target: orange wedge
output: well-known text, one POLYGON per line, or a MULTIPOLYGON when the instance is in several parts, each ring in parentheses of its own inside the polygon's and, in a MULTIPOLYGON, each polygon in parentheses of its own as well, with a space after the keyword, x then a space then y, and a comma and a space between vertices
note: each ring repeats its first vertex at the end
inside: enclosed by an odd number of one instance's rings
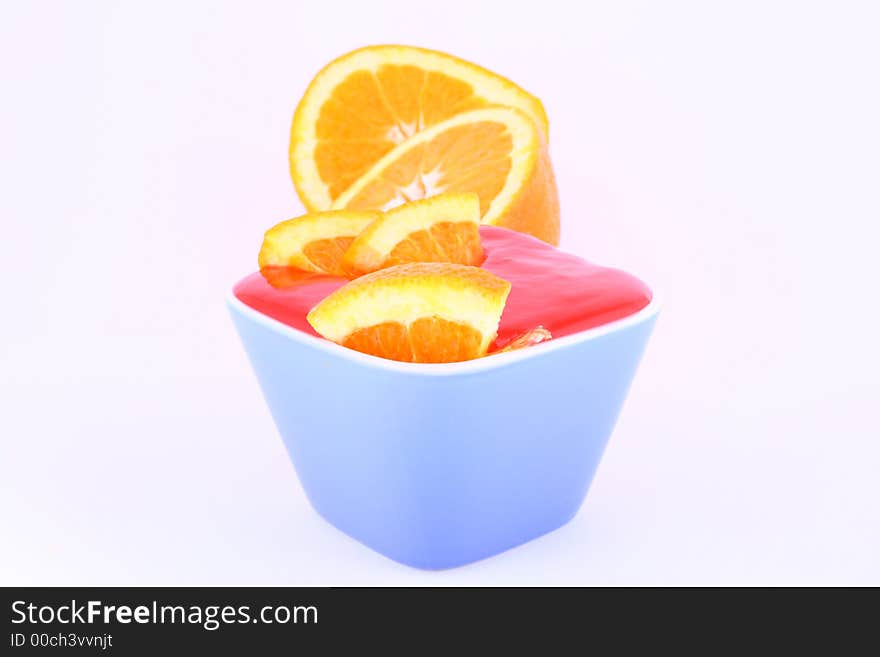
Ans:
POLYGON ((343 256, 343 268, 353 277, 391 266, 411 262, 446 262, 476 266, 482 264, 483 256, 479 232, 480 212, 479 199, 475 193, 463 194, 445 194, 399 206, 385 213, 361 232, 343 256))
POLYGON ((464 361, 485 355, 497 332, 498 325, 510 288, 509 283, 481 268, 448 263, 408 263, 380 270, 358 278, 332 293, 310 311, 307 318, 312 327, 325 338, 358 351, 398 361, 432 363, 464 361))
POLYGON ((291 267, 305 271, 343 276, 342 257, 357 235, 381 214, 376 212, 334 211, 330 212, 309 214, 277 224, 266 232, 258 257, 260 270, 276 267, 291 267))
POLYGON ((464 112, 424 130, 390 150, 353 184, 335 199, 332 208, 359 210, 387 210, 403 203, 447 192, 473 192, 479 196, 482 223, 500 226, 527 233, 555 245, 559 239, 559 207, 555 180, 546 147, 533 121, 518 109, 495 107, 464 112))
POLYGON ((335 199, 392 149, 423 130, 465 111, 491 106, 516 107, 531 120, 546 142, 548 128, 547 117, 540 101, 508 80, 476 65, 441 52, 399 45, 382 45, 363 48, 340 57, 321 70, 310 84, 296 110, 291 130, 290 165, 293 182, 304 204, 311 211, 328 209, 335 199))

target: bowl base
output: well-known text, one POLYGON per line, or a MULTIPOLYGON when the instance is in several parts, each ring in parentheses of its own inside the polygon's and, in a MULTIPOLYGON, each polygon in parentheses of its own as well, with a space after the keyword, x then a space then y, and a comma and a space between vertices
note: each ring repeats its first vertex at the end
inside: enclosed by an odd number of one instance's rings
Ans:
POLYGON ((383 556, 397 563, 420 570, 433 571, 447 570, 468 565, 503 553, 523 545, 555 531, 568 524, 576 516, 579 509, 575 509, 569 513, 542 527, 535 527, 534 530, 513 540, 467 554, 461 554, 451 557, 448 553, 432 557, 422 553, 416 555, 403 553, 396 550, 374 544, 370 541, 361 539, 330 519, 318 508, 312 503, 313 508, 320 517, 330 525, 358 543, 383 556))

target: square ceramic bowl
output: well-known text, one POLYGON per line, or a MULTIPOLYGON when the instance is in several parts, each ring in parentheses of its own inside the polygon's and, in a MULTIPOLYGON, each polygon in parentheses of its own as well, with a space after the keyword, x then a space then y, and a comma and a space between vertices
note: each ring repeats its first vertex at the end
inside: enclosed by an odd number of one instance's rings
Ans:
POLYGON ((247 306, 231 294, 226 300, 271 412, 305 492, 317 512, 338 529, 389 558, 416 568, 441 569, 466 564, 501 552, 560 527, 572 518, 583 502, 630 385, 658 313, 657 299, 635 314, 609 324, 529 348, 460 363, 440 364, 400 363, 356 352, 291 328, 247 306))

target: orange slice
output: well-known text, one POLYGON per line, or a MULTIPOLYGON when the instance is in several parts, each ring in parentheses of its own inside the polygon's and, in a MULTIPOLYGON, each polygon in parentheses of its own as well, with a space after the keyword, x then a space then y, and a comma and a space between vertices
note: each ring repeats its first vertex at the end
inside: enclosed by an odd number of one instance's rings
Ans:
POLYGON ((447 192, 473 192, 479 196, 482 223, 501 226, 531 234, 554 245, 559 243, 559 209, 556 185, 547 151, 533 122, 519 110, 508 108, 488 108, 462 113, 424 130, 392 149, 334 201, 333 208, 359 210, 387 210, 403 203, 447 192))
POLYGON ((274 267, 291 267, 305 271, 343 276, 341 265, 343 255, 358 234, 381 215, 377 212, 334 211, 330 212, 309 214, 277 224, 266 232, 260 251, 258 260, 261 270, 274 267))
POLYGON ((547 329, 540 325, 516 336, 512 339, 502 348, 492 353, 502 353, 525 348, 532 346, 551 340, 552 336, 551 332, 547 329))
POLYGON ((410 137, 429 127, 465 111, 490 106, 507 106, 519 109, 532 120, 546 142, 548 126, 546 114, 540 101, 508 80, 476 65, 441 52, 399 45, 382 45, 363 48, 340 57, 321 70, 310 84, 296 110, 291 130, 290 166, 293 182, 305 206, 311 211, 328 209, 334 200, 383 156, 410 137))
POLYGON ((479 232, 480 213, 479 199, 475 193, 465 194, 445 194, 402 205, 390 210, 368 226, 352 243, 343 256, 343 267, 353 277, 387 267, 410 262, 446 262, 469 265, 480 265, 484 259, 479 232))
POLYGON ((449 263, 408 263, 380 270, 361 277, 336 290, 312 309, 307 318, 312 327, 325 338, 358 351, 398 361, 432 363, 463 361, 484 356, 497 333, 498 324, 510 289, 510 283, 480 268, 449 263))

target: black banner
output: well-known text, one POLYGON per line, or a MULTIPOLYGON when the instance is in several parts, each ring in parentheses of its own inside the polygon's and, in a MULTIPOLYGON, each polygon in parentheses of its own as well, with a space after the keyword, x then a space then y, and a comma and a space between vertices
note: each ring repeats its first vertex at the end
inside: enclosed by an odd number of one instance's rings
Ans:
MULTIPOLYGON (((201 654, 215 650, 247 654, 308 649, 331 655, 355 639, 366 648, 405 643, 414 635, 421 636, 420 645, 409 645, 412 653, 479 635, 496 643, 517 642, 527 637, 576 638, 585 651, 611 640, 619 650, 644 648, 646 639, 657 645, 681 645, 705 640, 707 633, 714 632, 710 646, 752 645, 747 637, 760 635, 765 648, 775 634, 789 647, 809 627, 811 640, 819 638, 810 618, 820 619, 826 628, 840 606, 828 600, 842 595, 762 590, 734 594, 705 590, 620 589, 386 589, 304 588, 7 588, 2 590, 4 636, 0 637, 0 653, 9 655, 38 653, 143 654, 201 654), (748 603, 737 608, 732 598, 749 598, 748 603)), ((847 636, 851 638, 870 626, 872 615, 864 608, 848 617, 847 636)))

